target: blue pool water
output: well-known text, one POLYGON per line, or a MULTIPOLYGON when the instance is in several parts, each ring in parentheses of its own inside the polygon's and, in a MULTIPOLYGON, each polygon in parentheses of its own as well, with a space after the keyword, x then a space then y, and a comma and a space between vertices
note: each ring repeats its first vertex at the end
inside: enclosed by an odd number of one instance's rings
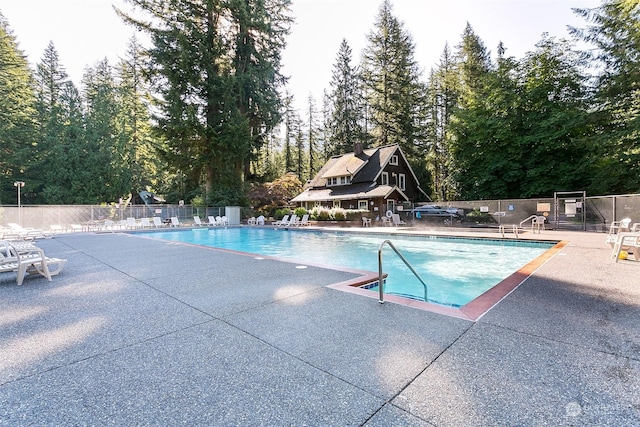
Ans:
MULTIPOLYGON (((410 236, 385 234, 273 229, 267 228, 234 227, 154 232, 143 234, 148 237, 227 249, 263 255, 293 259, 302 262, 318 263, 378 272, 378 246, 388 238, 414 268, 427 284, 429 301, 449 306, 460 307, 477 297, 552 247, 554 243, 455 238, 428 236, 410 236)), ((388 274, 384 292, 423 300, 424 292, 422 285, 389 247, 383 248, 383 271, 388 274)))

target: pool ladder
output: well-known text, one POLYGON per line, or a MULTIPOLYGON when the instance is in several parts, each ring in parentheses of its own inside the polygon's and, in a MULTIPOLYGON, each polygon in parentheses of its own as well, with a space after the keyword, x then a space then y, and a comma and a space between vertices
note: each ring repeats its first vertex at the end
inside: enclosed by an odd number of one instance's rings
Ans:
POLYGON ((380 245, 378 250, 379 282, 378 280, 379 294, 379 303, 384 303, 384 281, 382 265, 382 251, 385 244, 389 245, 422 284, 424 289, 424 301, 428 303, 428 291, 426 283, 409 263, 405 258, 396 248, 390 240, 384 240, 380 245))

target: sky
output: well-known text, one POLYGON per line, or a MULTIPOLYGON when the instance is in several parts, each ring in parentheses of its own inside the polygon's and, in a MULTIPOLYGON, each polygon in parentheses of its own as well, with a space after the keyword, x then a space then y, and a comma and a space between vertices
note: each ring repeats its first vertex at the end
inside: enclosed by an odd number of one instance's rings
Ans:
MULTIPOLYGON (((586 23, 572 12, 572 7, 593 8, 601 5, 601 0, 391 0, 394 16, 403 22, 405 30, 411 34, 415 45, 415 58, 426 76, 431 68, 437 64, 446 44, 453 48, 460 42, 462 34, 468 22, 494 56, 498 44, 501 40, 507 49, 506 54, 519 59, 532 50, 545 32, 557 38, 570 38, 566 26, 585 27, 586 23)), ((0 11, 8 22, 19 46, 33 67, 40 61, 47 45, 52 41, 59 55, 60 61, 72 80, 79 86, 85 67, 94 65, 106 57, 113 66, 124 55, 134 30, 122 22, 112 9, 112 4, 128 13, 133 9, 123 0, 0 0, 0 11)), ((289 78, 288 89, 294 96, 296 106, 303 110, 310 94, 314 97, 317 105, 321 104, 323 90, 330 88, 331 73, 342 40, 346 39, 353 52, 354 65, 359 63, 361 54, 367 43, 365 37, 374 30, 374 25, 382 0, 292 0, 292 15, 295 19, 282 59, 282 73, 289 78)), ((144 36, 139 36, 139 40, 144 43, 144 36)))

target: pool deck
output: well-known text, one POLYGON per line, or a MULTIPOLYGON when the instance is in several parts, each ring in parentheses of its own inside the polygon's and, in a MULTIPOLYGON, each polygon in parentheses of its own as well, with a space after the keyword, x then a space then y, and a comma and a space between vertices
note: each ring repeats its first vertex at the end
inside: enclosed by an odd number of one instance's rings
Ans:
MULTIPOLYGON (((0 426, 49 425, 264 426, 558 426, 615 426, 640 425, 640 262, 612 260, 604 234, 548 231, 521 237, 566 240, 567 244, 486 314, 472 321, 365 297, 328 287, 355 279, 357 273, 256 257, 184 244, 169 243, 122 234, 69 233, 37 242, 49 256, 69 259, 64 270, 49 283, 42 277, 29 277, 17 287, 14 274, 0 274, 0 426)), ((497 233, 463 233, 498 238, 497 233)))

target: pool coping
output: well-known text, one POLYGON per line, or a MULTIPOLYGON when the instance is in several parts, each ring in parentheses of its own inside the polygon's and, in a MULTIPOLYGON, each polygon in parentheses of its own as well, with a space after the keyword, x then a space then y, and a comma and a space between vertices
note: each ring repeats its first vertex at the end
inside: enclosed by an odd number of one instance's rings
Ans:
MULTIPOLYGON (((515 242, 513 241, 555 243, 552 247, 480 295, 461 307, 456 307, 438 304, 390 294, 384 294, 384 301, 434 313, 476 322, 484 315, 523 283, 539 268, 568 244, 569 240, 521 239, 515 239, 442 234, 427 234, 405 233, 400 232, 393 235, 422 236, 515 242)), ((250 257, 257 260, 266 259, 293 264, 310 266, 356 274, 355 278, 325 286, 329 288, 366 297, 379 299, 379 293, 361 287, 364 285, 379 281, 379 273, 375 272, 314 262, 304 262, 287 258, 259 254, 177 241, 170 241, 171 243, 192 246, 250 257)), ((120 231, 124 234, 133 235, 156 240, 163 240, 150 237, 143 236, 150 232, 183 231, 202 230, 206 228, 217 229, 213 227, 185 227, 174 228, 120 231)), ((355 230, 316 228, 293 229, 300 232, 311 231, 324 231, 372 234, 386 234, 385 229, 379 230, 355 230)), ((229 226, 224 228, 247 228, 243 225, 238 226, 229 226)))

